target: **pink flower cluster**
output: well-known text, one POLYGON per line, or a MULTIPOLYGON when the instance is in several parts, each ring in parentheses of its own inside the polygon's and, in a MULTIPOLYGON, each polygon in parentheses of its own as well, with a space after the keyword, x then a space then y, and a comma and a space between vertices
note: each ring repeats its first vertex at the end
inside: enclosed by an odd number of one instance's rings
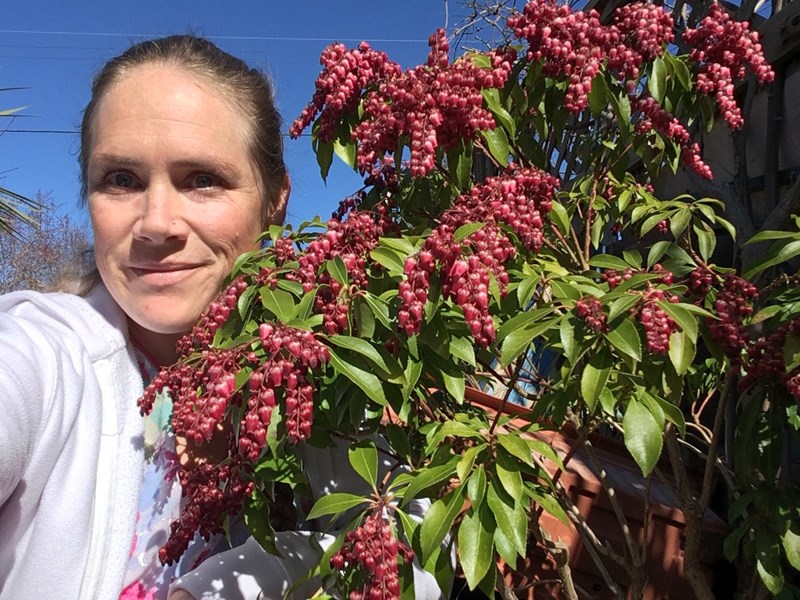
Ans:
POLYGON ((414 557, 413 550, 406 544, 395 537, 389 524, 384 519, 380 508, 370 513, 361 525, 347 533, 342 548, 332 556, 330 561, 331 567, 338 571, 346 572, 355 569, 357 564, 363 567, 366 574, 365 582, 349 594, 349 600, 399 600, 400 594, 398 559, 410 565, 414 557))
POLYGON ((593 80, 606 60, 610 69, 622 80, 633 82, 639 75, 644 62, 662 54, 666 45, 672 40, 673 19, 663 8, 641 2, 634 3, 616 10, 612 25, 605 26, 600 22, 599 13, 593 9, 588 11, 576 10, 552 0, 533 0, 525 5, 522 13, 508 19, 508 25, 517 37, 525 39, 529 45, 526 57, 530 61, 540 61, 546 75, 567 78, 568 84, 565 105, 572 112, 577 113, 586 108, 593 80))
POLYGON ((737 364, 741 362, 741 354, 750 341, 743 320, 753 313, 753 303, 758 299, 758 290, 752 283, 733 274, 728 274, 725 279, 722 288, 717 295, 714 306, 718 319, 707 319, 707 325, 712 338, 719 344, 726 355, 737 364))
POLYGON ((410 170, 414 176, 424 176, 434 168, 436 151, 440 146, 447 150, 466 140, 473 140, 479 131, 495 129, 495 122, 491 113, 483 107, 482 90, 489 87, 500 88, 505 84, 516 56, 514 49, 502 49, 490 53, 491 69, 480 68, 466 57, 449 64, 448 55, 449 47, 444 30, 440 29, 431 36, 429 43, 431 50, 425 65, 401 73, 394 63, 390 68, 383 57, 375 66, 376 58, 368 59, 364 50, 356 61, 337 44, 323 55, 325 68, 318 79, 318 89, 313 101, 291 128, 290 133, 294 138, 311 123, 320 109, 320 140, 331 139, 335 124, 346 113, 355 111, 359 99, 363 96, 363 116, 352 134, 352 141, 357 142, 357 167, 362 174, 374 176, 397 149, 401 139, 408 140, 410 147, 410 170), (346 85, 340 96, 335 86, 340 84, 343 77, 346 85), (339 64, 348 56, 346 69, 339 64))
POLYGON ((682 39, 691 48, 690 56, 699 66, 696 81, 696 88, 702 93, 713 97, 722 116, 731 129, 740 129, 743 124, 743 117, 734 97, 734 82, 744 80, 748 66, 761 84, 774 80, 774 73, 764 58, 761 45, 758 40, 758 32, 750 31, 748 22, 733 21, 722 3, 714 2, 709 6, 708 14, 696 29, 689 30, 684 33, 682 39))
POLYGON ((401 71, 400 66, 389 59, 385 53, 371 49, 368 43, 362 41, 356 50, 348 50, 343 43, 335 43, 325 48, 319 60, 323 68, 315 83, 316 90, 311 101, 291 126, 289 131, 291 138, 297 138, 314 120, 320 113, 318 137, 323 142, 330 141, 334 138, 338 121, 343 116, 356 110, 363 90, 384 78, 398 75, 401 71))
POLYGON ((399 286, 400 308, 398 312, 398 326, 409 335, 417 333, 422 322, 422 310, 428 298, 430 275, 438 269, 442 284, 442 295, 462 308, 465 320, 477 344, 484 347, 489 346, 495 338, 494 322, 489 312, 489 283, 493 276, 503 294, 509 280, 504 265, 514 258, 516 250, 503 226, 510 229, 528 251, 537 252, 543 242, 544 219, 551 209, 553 196, 558 184, 557 179, 535 168, 518 169, 512 166, 504 175, 487 179, 484 184, 472 188, 469 194, 463 195, 442 216, 439 224, 416 257, 408 257, 405 266, 406 279, 399 286), (460 226, 477 222, 484 226, 457 242, 455 235, 460 226))
POLYGON ((317 287, 314 308, 315 312, 323 315, 325 332, 330 335, 347 331, 349 324, 348 320, 350 299, 348 287, 344 286, 322 267, 327 261, 337 258, 341 259, 346 269, 349 283, 354 289, 364 289, 367 285, 367 264, 371 250, 377 245, 379 238, 395 231, 397 227, 391 219, 387 205, 381 204, 372 211, 351 210, 345 218, 332 218, 327 224, 328 230, 316 240, 312 241, 298 259, 299 269, 292 277, 301 283, 306 293, 317 287))

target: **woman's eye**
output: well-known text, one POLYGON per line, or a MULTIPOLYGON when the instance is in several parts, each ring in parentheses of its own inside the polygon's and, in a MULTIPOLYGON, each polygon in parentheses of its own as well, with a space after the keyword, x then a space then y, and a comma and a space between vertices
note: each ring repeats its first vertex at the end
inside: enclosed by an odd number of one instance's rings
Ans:
POLYGON ((129 188, 134 186, 135 182, 133 177, 131 174, 123 172, 117 172, 110 175, 109 179, 110 183, 116 187, 123 188, 129 188))
POLYGON ((215 178, 211 175, 203 173, 195 176, 194 179, 194 186, 197 188, 208 188, 213 187, 216 183, 215 178))

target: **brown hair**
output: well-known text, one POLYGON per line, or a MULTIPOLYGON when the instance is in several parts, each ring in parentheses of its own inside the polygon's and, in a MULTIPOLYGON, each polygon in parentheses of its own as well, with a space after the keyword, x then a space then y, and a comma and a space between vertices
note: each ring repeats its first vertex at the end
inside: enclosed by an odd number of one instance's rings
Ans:
POLYGON ((243 61, 225 52, 208 40, 191 35, 175 35, 140 42, 108 61, 93 80, 91 99, 83 112, 79 158, 83 199, 87 197, 87 170, 92 141, 92 129, 98 104, 111 88, 137 66, 155 63, 180 66, 205 78, 221 94, 239 110, 250 124, 250 155, 259 176, 262 195, 262 225, 266 226, 274 217, 286 175, 286 169, 283 158, 283 143, 281 131, 281 118, 275 106, 272 86, 267 76, 259 70, 251 68, 243 61))

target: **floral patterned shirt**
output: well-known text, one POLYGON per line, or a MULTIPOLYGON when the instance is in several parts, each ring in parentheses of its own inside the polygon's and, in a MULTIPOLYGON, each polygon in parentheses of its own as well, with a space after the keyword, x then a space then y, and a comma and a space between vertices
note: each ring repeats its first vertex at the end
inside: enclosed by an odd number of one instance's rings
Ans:
MULTIPOLYGON (((171 427, 172 402, 168 394, 162 392, 155 401, 152 412, 145 417, 144 432, 145 464, 137 514, 136 528, 120 600, 166 600, 170 585, 179 577, 194 569, 220 546, 227 547, 223 536, 215 536, 208 542, 198 535, 178 562, 171 565, 162 565, 158 558, 159 549, 168 539, 171 522, 180 515, 181 487, 178 477, 179 465, 175 436, 171 427)), ((146 386, 157 373, 158 368, 142 349, 134 348, 146 386)))

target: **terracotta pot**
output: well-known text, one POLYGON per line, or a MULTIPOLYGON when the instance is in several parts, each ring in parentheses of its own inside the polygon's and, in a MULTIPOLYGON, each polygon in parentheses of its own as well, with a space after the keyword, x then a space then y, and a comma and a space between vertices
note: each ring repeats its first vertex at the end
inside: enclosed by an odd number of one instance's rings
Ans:
MULTIPOLYGON (((653 476, 650 483, 650 523, 647 529, 646 586, 643 598, 647 600, 671 598, 693 598, 694 594, 683 572, 683 551, 685 520, 668 485, 653 476)), ((558 477, 589 526, 601 541, 609 543, 618 553, 625 556, 625 544, 622 530, 609 499, 585 450, 578 448, 566 466, 566 471, 559 474, 555 464, 545 460, 550 476, 558 477)), ((594 434, 590 439, 607 478, 615 490, 633 536, 641 542, 643 535, 645 481, 638 467, 620 442, 594 434)), ((569 550, 569 564, 575 584, 595 598, 614 598, 574 525, 567 526, 557 519, 544 512, 538 521, 552 539, 561 541, 569 550)), ((508 585, 514 588, 527 588, 517 594, 520 599, 561 598, 560 584, 535 584, 539 581, 557 579, 556 566, 543 547, 534 544, 525 560, 514 566, 503 565, 508 585)), ((727 532, 727 525, 711 511, 707 511, 703 523, 704 554, 701 561, 710 583, 713 579, 715 563, 722 557, 722 542, 727 532)), ((502 413, 523 415, 530 412, 527 408, 509 403, 476 389, 467 389, 467 400, 493 414, 502 409, 502 413)), ((564 459, 578 441, 575 432, 567 430, 562 432, 544 431, 529 434, 547 443, 564 459)), ((605 559, 605 565, 612 580, 622 589, 627 588, 628 576, 622 568, 605 559)), ((522 419, 515 420, 519 426, 528 422, 522 419)))

